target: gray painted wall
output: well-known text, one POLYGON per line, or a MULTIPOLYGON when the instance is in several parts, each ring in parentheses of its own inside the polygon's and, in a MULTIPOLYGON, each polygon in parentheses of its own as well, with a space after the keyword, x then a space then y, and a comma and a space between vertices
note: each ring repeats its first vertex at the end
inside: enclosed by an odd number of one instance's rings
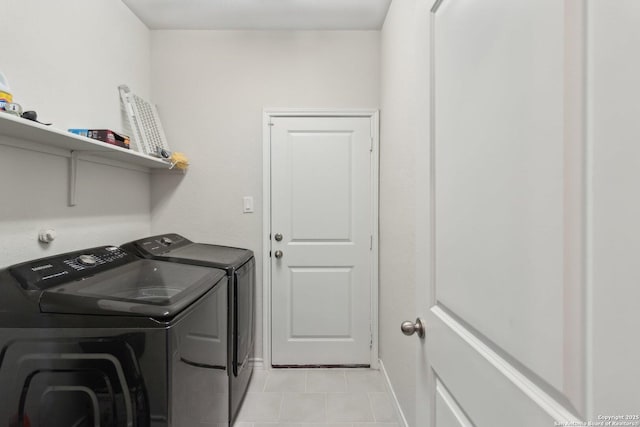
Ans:
MULTIPOLYGON (((37 110, 41 121, 52 122, 55 128, 88 127, 121 129, 121 119, 117 85, 125 83, 143 96, 149 96, 150 35, 147 28, 120 2, 108 0, 81 1, 61 0, 54 2, 0 2, 2 33, 0 37, 0 70, 9 78, 15 102, 21 103, 25 109, 37 110)), ((149 173, 83 161, 79 161, 78 172, 77 207, 68 207, 68 158, 61 155, 39 153, 21 148, 22 141, 11 139, 18 147, 0 146, 0 266, 87 247, 119 243, 150 233, 150 182, 149 173), (59 237, 49 245, 38 244, 38 231, 43 228, 55 228, 59 237)))
POLYGON ((262 357, 262 275, 260 262, 262 254, 262 117, 263 109, 273 107, 304 108, 379 108, 379 31, 320 32, 316 31, 152 31, 152 91, 157 102, 165 131, 173 149, 188 154, 192 166, 186 175, 154 175, 152 181, 152 229, 154 233, 175 231, 193 239, 253 249, 258 260, 257 325, 257 357, 262 357), (255 214, 242 214, 242 196, 254 196, 255 214))
POLYGON ((425 282, 416 282, 416 277, 424 277, 428 253, 427 249, 428 169, 429 103, 428 99, 429 15, 430 2, 426 0, 393 1, 381 32, 381 160, 380 205, 380 356, 408 426, 416 426, 416 414, 424 404, 418 405, 415 398, 416 387, 425 384, 426 378, 417 378, 416 356, 420 341, 415 337, 403 336, 399 328, 402 321, 415 319, 424 305, 424 299, 415 299, 425 282))

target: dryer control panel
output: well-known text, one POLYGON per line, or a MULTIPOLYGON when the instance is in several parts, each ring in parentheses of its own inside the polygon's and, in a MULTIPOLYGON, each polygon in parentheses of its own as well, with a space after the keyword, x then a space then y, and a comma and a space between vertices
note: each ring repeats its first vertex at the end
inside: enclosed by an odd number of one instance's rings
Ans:
POLYGON ((8 269, 25 290, 43 290, 58 284, 82 279, 101 271, 109 269, 137 260, 138 258, 118 246, 103 246, 41 259, 12 266, 8 269))
POLYGON ((173 233, 171 234, 167 234, 154 236, 133 242, 136 249, 144 256, 158 256, 172 250, 192 244, 193 242, 177 234, 173 233))

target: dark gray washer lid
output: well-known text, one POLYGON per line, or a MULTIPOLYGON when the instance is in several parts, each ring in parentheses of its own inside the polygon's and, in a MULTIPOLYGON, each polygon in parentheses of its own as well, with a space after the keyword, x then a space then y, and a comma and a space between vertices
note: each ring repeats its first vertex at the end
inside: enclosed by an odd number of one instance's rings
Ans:
POLYGON ((64 313, 139 316, 151 317, 161 319, 174 317, 221 281, 226 275, 224 271, 217 269, 152 260, 140 260, 102 272, 84 279, 60 284, 44 291, 40 299, 40 308, 42 313, 64 313))

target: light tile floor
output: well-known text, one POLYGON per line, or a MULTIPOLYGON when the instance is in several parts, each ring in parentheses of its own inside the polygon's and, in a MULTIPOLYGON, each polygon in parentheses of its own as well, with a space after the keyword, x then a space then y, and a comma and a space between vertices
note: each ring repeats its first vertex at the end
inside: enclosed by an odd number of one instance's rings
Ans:
POLYGON ((382 376, 379 371, 364 369, 276 369, 269 371, 255 370, 248 391, 234 427, 399 427, 393 406, 382 376))

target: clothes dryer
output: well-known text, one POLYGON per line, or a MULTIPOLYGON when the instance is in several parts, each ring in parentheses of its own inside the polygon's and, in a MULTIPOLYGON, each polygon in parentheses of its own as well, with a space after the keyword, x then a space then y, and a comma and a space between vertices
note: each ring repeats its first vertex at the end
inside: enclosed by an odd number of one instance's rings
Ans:
POLYGON ((253 356, 255 311, 254 307, 255 291, 255 259, 252 251, 247 249, 194 242, 178 234, 171 233, 141 239, 122 246, 135 252, 146 258, 184 264, 204 266, 226 270, 229 283, 229 309, 228 330, 230 352, 228 369, 230 394, 229 405, 229 422, 232 426, 245 395, 252 372, 251 360, 253 356))

